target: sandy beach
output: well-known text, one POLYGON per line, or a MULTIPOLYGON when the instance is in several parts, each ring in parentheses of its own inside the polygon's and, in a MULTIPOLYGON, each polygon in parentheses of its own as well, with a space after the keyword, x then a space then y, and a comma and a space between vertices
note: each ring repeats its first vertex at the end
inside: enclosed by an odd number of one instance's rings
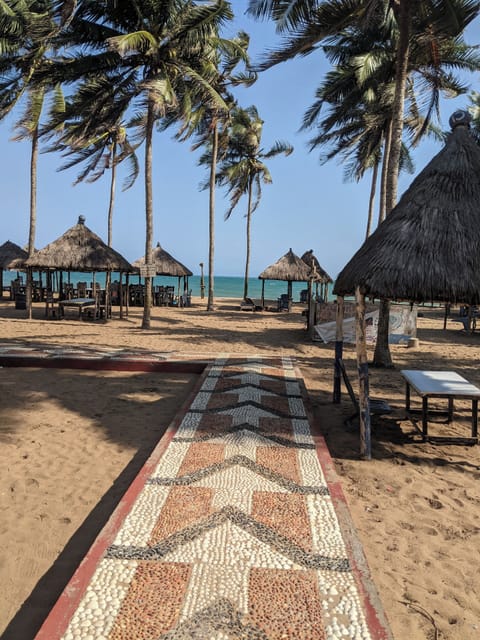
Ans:
MULTIPOLYGON (((377 588, 395 638, 469 640, 480 638, 480 564, 477 551, 480 532, 480 446, 423 443, 405 414, 404 385, 399 369, 454 370, 480 387, 480 336, 461 331, 462 325, 451 320, 443 330, 443 310, 424 307, 418 321, 419 347, 392 346, 394 370, 371 369, 370 384, 372 396, 388 400, 394 413, 374 420, 372 461, 359 459, 359 434, 343 424, 353 407, 345 391, 340 405, 332 404, 333 346, 309 340, 299 304, 292 313, 240 312, 237 300, 218 299, 216 312, 207 313, 205 301, 195 298, 190 308, 153 308, 151 330, 141 330, 142 309, 131 309, 128 318, 101 322, 45 319, 43 307, 36 305, 32 322, 10 302, 0 302, 0 344, 132 348, 209 361, 221 353, 292 355, 303 376, 317 423, 328 444, 377 588)), ((197 374, 101 372, 58 369, 2 368, 0 406, 0 579, 3 589, 0 611, 0 634, 3 640, 30 640, 159 438, 196 385, 197 374)), ((431 434, 470 435, 468 403, 457 402, 453 425, 433 424, 431 434)), ((346 344, 344 360, 356 390, 354 347, 346 344)))

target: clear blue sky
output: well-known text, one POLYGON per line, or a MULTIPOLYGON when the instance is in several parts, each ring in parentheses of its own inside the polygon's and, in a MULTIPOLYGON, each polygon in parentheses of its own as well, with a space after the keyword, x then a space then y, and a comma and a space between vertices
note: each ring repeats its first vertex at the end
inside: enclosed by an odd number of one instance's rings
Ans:
MULTIPOLYGON (((311 248, 325 270, 334 277, 364 241, 369 191, 369 176, 360 183, 344 183, 342 166, 333 161, 326 165, 320 165, 318 151, 308 152, 308 132, 299 133, 303 113, 314 100, 314 92, 328 68, 320 53, 289 62, 262 73, 253 87, 238 94, 242 106, 256 105, 264 123, 262 146, 267 149, 277 140, 289 141, 296 149, 289 157, 278 156, 268 162, 274 183, 264 186, 262 200, 253 217, 250 276, 254 277, 291 249, 298 255, 311 248)), ((190 151, 190 144, 173 141, 170 132, 156 134, 154 142, 154 240, 198 275, 200 262, 208 263, 208 191, 199 191, 199 184, 205 177, 204 169, 196 165, 198 156, 190 151)), ((109 174, 93 184, 72 185, 77 174, 76 170, 57 172, 62 159, 52 154, 40 154, 38 166, 37 222, 36 247, 41 248, 61 235, 83 215, 89 228, 106 240, 109 187, 109 174)), ((11 142, 13 119, 0 124, 2 213, 0 224, 0 244, 9 239, 23 247, 27 244, 29 217, 29 142, 11 142)), ((118 190, 113 225, 113 246, 131 262, 144 255, 145 227, 143 174, 134 186, 126 192, 118 190)), ((217 190, 215 275, 243 276, 245 260, 245 202, 241 202, 227 222, 222 218, 229 202, 217 190)), ((255 60, 269 47, 279 42, 271 23, 256 23, 244 15, 247 1, 232 3, 239 15, 230 35, 242 28, 251 34, 251 56, 255 60)), ((440 145, 423 143, 413 155, 418 173, 440 149, 440 145)), ((446 130, 451 112, 467 105, 467 97, 442 102, 442 126, 446 130)), ((468 31, 468 41, 472 44, 480 42, 480 25, 478 21, 468 31)), ((414 176, 401 177, 399 195, 407 188, 414 176)), ((480 91, 480 76, 469 77, 472 89, 480 91)))

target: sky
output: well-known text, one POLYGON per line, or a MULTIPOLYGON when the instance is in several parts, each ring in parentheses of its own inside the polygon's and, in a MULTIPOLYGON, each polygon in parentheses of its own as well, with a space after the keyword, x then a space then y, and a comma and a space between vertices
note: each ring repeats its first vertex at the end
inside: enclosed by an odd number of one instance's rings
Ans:
MULTIPOLYGON (((314 101, 316 88, 329 68, 320 52, 276 66, 261 74, 253 87, 236 92, 242 107, 255 105, 264 121, 262 147, 267 151, 278 139, 294 145, 294 151, 288 158, 281 155, 266 162, 272 175, 272 184, 263 186, 261 203, 252 218, 250 276, 255 277, 291 249, 299 256, 311 248, 324 269, 334 278, 362 244, 365 237, 370 181, 369 174, 360 182, 344 182, 343 166, 335 160, 323 165, 319 161, 320 150, 309 151, 308 141, 313 132, 300 132, 303 114, 314 101)), ((199 153, 192 153, 189 142, 180 143, 172 139, 172 131, 155 134, 153 160, 154 247, 158 241, 163 248, 198 275, 201 262, 208 264, 208 190, 201 191, 199 186, 206 176, 205 169, 197 165, 199 153)), ((86 217, 86 226, 106 241, 110 177, 108 173, 97 182, 73 185, 79 169, 58 170, 63 161, 58 154, 40 153, 38 166, 36 249, 43 248, 77 223, 80 214, 86 217)), ((12 141, 14 117, 10 117, 0 125, 0 182, 1 188, 0 245, 8 239, 24 247, 28 242, 30 195, 29 179, 30 143, 12 141)), ((228 221, 223 220, 229 203, 224 191, 216 190, 215 276, 244 276, 246 244, 246 198, 242 199, 228 221)), ((113 247, 131 262, 145 255, 145 216, 143 170, 132 189, 117 192, 113 223, 113 247)), ((233 35, 241 28, 250 34, 250 54, 253 61, 280 41, 271 22, 255 22, 244 14, 248 1, 234 1, 232 5, 236 14, 235 21, 225 35, 233 35)), ((425 142, 412 153, 416 168, 415 174, 400 176, 399 197, 415 177, 441 148, 439 143, 425 142)), ((454 110, 468 106, 467 96, 441 102, 441 126, 448 130, 448 118, 454 110)), ((467 31, 467 40, 471 45, 480 43, 480 18, 467 31)), ((480 91, 480 73, 466 78, 473 90, 480 91)), ((120 166, 118 183, 125 174, 120 166)))

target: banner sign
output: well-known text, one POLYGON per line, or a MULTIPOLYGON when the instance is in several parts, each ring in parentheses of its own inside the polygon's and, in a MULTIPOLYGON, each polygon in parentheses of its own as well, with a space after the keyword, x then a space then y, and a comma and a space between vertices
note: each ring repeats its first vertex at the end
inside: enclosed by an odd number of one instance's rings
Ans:
MULTIPOLYGON (((392 304, 390 309, 389 324, 389 344, 406 344, 409 339, 416 337, 417 306, 396 305, 392 304)), ((373 305, 369 305, 370 310, 365 314, 366 332, 366 338, 367 344, 375 344, 377 335, 379 312, 378 308, 375 309, 373 305)), ((314 328, 317 337, 314 336, 314 340, 321 340, 325 343, 336 342, 336 321, 318 323, 314 328)), ((343 326, 344 342, 355 344, 356 340, 355 316, 344 317, 343 326)), ((327 310, 320 310, 320 321, 324 315, 331 316, 333 310, 336 314, 336 304, 320 305, 323 306, 334 307, 327 310)), ((352 313, 352 309, 348 309, 345 304, 345 315, 352 313)), ((355 305, 349 304, 354 310, 355 305)))

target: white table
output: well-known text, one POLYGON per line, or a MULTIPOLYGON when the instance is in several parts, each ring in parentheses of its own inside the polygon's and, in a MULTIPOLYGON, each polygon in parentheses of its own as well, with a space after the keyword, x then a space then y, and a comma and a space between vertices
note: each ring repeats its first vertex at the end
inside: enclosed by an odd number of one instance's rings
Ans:
MULTIPOLYGON (((422 435, 424 440, 428 440, 428 398, 448 398, 448 423, 453 420, 454 399, 472 400, 472 425, 470 442, 478 443, 478 401, 480 397, 480 389, 455 372, 450 371, 401 370, 401 374, 406 382, 406 410, 411 414, 410 401, 410 393, 412 387, 422 399, 422 435)), ((436 439, 446 441, 459 439, 445 437, 436 439)))

